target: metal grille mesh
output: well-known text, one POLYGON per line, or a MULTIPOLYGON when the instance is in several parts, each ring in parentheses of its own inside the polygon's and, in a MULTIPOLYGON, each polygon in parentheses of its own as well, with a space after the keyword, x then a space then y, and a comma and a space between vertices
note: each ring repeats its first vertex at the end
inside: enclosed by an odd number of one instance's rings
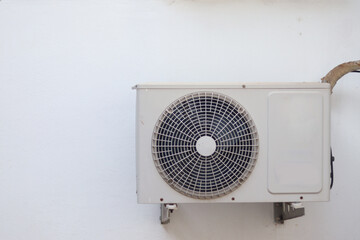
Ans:
POLYGON ((255 125, 249 114, 239 103, 225 95, 213 92, 196 92, 182 97, 174 102, 163 112, 155 126, 152 141, 152 149, 155 166, 162 177, 169 185, 177 191, 192 198, 205 199, 220 197, 233 191, 245 181, 251 172, 256 162, 258 150, 258 137, 255 125), (205 136, 210 142, 203 147, 209 149, 212 141, 214 148, 209 150, 205 153, 198 148, 199 142, 205 136))

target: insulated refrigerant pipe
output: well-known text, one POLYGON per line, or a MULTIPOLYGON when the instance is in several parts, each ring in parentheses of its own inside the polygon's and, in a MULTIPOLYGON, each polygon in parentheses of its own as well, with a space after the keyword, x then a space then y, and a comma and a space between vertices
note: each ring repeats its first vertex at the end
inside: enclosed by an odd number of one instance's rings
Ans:
POLYGON ((348 73, 360 70, 360 60, 356 61, 353 61, 344 63, 337 66, 330 71, 326 76, 321 79, 323 83, 330 83, 331 85, 331 94, 333 91, 333 89, 339 79, 348 73))

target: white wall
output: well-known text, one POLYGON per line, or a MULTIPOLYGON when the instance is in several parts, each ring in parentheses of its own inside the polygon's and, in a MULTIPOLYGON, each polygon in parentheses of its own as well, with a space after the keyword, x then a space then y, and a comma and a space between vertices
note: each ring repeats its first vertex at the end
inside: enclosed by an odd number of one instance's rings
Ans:
POLYGON ((257 239, 360 239, 360 211, 358 205, 360 198, 360 146, 360 88, 360 74, 348 74, 337 86, 332 97, 332 147, 336 156, 334 188, 331 192, 331 201, 326 203, 306 203, 306 216, 277 226, 273 222, 271 204, 180 205, 179 211, 174 214, 170 225, 162 226, 158 222, 159 205, 137 205, 135 190, 134 122, 135 92, 130 88, 137 83, 154 81, 317 81, 339 62, 359 59, 360 47, 360 1, 354 0, 84 0, 0 0, 0 240, 83 239, 257 239))

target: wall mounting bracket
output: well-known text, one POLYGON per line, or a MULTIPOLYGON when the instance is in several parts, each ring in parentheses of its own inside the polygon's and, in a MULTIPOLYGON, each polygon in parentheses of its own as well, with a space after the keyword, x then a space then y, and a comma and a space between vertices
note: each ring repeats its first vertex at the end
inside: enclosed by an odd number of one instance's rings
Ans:
POLYGON ((305 215, 305 210, 303 204, 300 202, 286 202, 284 203, 274 203, 274 219, 276 223, 278 223, 283 224, 285 220, 291 219, 303 216, 305 215))
POLYGON ((176 211, 178 207, 177 204, 170 203, 168 204, 160 204, 160 220, 161 224, 166 224, 170 222, 170 218, 171 212, 172 214, 175 209, 176 211))

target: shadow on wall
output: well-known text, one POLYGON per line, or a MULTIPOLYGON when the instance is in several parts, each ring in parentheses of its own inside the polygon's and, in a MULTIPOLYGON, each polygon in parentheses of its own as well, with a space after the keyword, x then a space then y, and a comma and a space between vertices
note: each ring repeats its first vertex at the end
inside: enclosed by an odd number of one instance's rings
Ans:
POLYGON ((226 236, 245 236, 247 235, 252 238, 256 238, 258 234, 256 229, 261 228, 261 235, 264 236, 264 232, 274 232, 279 225, 275 224, 273 218, 273 203, 231 203, 229 204, 180 204, 178 210, 172 214, 170 223, 166 225, 163 225, 165 231, 171 236, 177 239, 227 239, 226 236))
POLYGON ((238 3, 248 3, 257 4, 261 3, 265 5, 270 5, 279 3, 298 4, 296 5, 302 4, 300 5, 307 4, 322 4, 326 5, 339 4, 343 5, 347 2, 346 1, 340 0, 300 0, 302 1, 296 0, 164 0, 164 2, 170 5, 179 3, 210 4, 217 4, 238 3))

